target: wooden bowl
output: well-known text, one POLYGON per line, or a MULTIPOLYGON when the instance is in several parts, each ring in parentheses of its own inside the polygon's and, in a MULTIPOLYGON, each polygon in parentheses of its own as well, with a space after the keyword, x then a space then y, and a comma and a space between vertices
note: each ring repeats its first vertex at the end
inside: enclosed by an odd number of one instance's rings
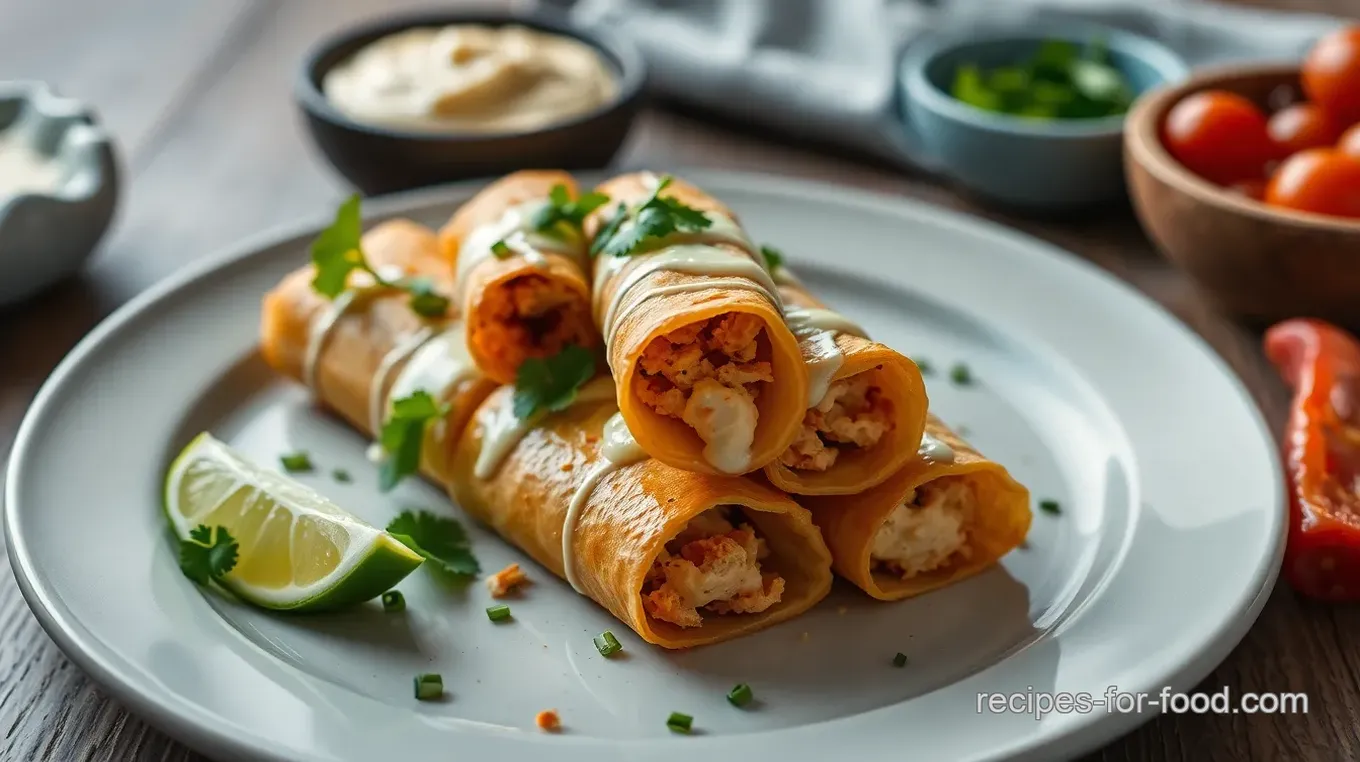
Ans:
POLYGON ((1238 195, 1199 177, 1177 162, 1162 145, 1159 132, 1169 109, 1188 94, 1218 88, 1239 94, 1265 107, 1283 92, 1299 92, 1299 67, 1274 65, 1223 69, 1202 73, 1177 86, 1160 89, 1140 98, 1127 117, 1124 147, 1127 180, 1135 209, 1146 231, 1169 259, 1189 274, 1204 292, 1228 312, 1254 323, 1306 315, 1320 317, 1352 326, 1360 326, 1360 221, 1279 209, 1238 195))

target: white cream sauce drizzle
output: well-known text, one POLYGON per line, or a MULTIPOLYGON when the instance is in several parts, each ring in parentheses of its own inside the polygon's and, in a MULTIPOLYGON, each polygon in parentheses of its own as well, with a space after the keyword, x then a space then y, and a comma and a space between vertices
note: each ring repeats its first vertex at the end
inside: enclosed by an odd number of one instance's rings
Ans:
POLYGON ((600 453, 605 460, 592 469, 573 494, 563 521, 562 538, 563 565, 567 581, 579 594, 584 592, 575 571, 574 534, 580 515, 594 490, 606 476, 626 466, 646 460, 649 456, 637 443, 620 412, 615 412, 604 425, 600 453))
POLYGON ((844 363, 844 354, 837 344, 835 335, 842 333, 863 337, 867 335, 861 327, 838 313, 820 308, 788 307, 785 312, 787 324, 805 348, 804 359, 808 374, 808 409, 817 406, 827 394, 834 377, 844 363))
POLYGON ((388 398, 384 393, 388 379, 395 367, 414 353, 430 340, 434 333, 427 325, 411 336, 395 345, 383 358, 376 369, 370 386, 368 398, 368 418, 371 431, 375 437, 379 435, 385 422, 386 403, 388 398))
POLYGON ((789 268, 781 264, 773 269, 771 274, 777 285, 784 286, 793 286, 803 288, 804 284, 789 268))
MULTIPOLYGON (((464 332, 461 325, 437 334, 427 328, 389 353, 380 366, 369 399, 369 418, 374 436, 379 438, 392 402, 422 391, 441 401, 460 383, 477 375, 478 370, 468 351, 464 332), (383 394, 387 376, 395 365, 409 355, 409 360, 395 379, 388 394, 383 394)), ((366 453, 369 460, 377 464, 386 458, 380 443, 375 442, 366 453)))
MULTIPOLYGON (((482 447, 474 467, 474 476, 479 479, 490 478, 515 446, 540 419, 537 415, 523 420, 514 414, 513 394, 503 394, 498 405, 484 413, 480 422, 483 427, 482 447)), ((596 377, 579 390, 573 404, 604 401, 617 398, 614 380, 609 377, 596 377)))
MULTIPOLYGON (((700 244, 678 244, 650 254, 627 274, 615 289, 609 303, 604 308, 600 324, 606 340, 606 346, 612 345, 618 326, 622 320, 619 310, 629 292, 651 273, 669 271, 709 277, 648 291, 644 296, 631 304, 624 314, 631 313, 647 302, 665 294, 691 292, 709 288, 722 287, 752 291, 763 295, 782 312, 783 305, 776 286, 768 271, 751 255, 700 244)), ((600 277, 600 268, 597 264, 596 278, 600 277)))
MULTIPOLYGON (((302 372, 304 385, 317 392, 317 366, 330 334, 339 321, 350 309, 358 306, 379 293, 386 291, 389 287, 378 284, 372 276, 365 272, 359 272, 352 275, 347 289, 336 296, 320 314, 314 318, 309 328, 307 347, 304 356, 302 372)), ((387 281, 398 281, 405 274, 397 267, 381 267, 378 272, 387 281)))
POLYGON ((547 204, 547 200, 531 200, 509 208, 496 220, 475 228, 461 245, 457 261, 456 282, 456 293, 460 299, 466 287, 466 279, 478 263, 494 255, 492 248, 498 241, 504 241, 511 250, 524 257, 534 267, 546 266, 545 252, 556 253, 576 260, 583 269, 587 265, 585 241, 569 242, 555 239, 536 232, 532 226, 533 215, 547 204))
POLYGON ((955 457, 955 451, 946 443, 928 433, 924 433, 918 450, 918 456, 926 460, 937 463, 948 463, 953 461, 955 457))

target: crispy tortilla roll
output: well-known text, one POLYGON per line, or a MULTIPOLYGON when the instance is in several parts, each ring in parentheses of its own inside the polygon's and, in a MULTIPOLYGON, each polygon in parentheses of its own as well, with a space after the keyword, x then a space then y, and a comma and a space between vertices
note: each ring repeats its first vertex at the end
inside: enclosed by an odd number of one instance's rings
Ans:
POLYGON ((826 595, 831 582, 830 556, 808 512, 783 494, 747 478, 692 473, 670 467, 638 451, 637 459, 611 461, 608 429, 621 422, 611 398, 612 384, 605 378, 604 395, 581 395, 576 404, 524 433, 495 468, 478 474, 478 462, 489 442, 495 452, 496 428, 513 391, 505 387, 495 392, 479 409, 455 450, 451 490, 457 502, 467 511, 617 617, 647 641, 671 649, 723 641, 798 616, 826 595))
MULTIPOLYGON (((430 426, 423 451, 422 473, 440 483, 446 482, 448 471, 446 439, 456 438, 477 406, 496 385, 475 371, 463 347, 461 324, 451 316, 440 319, 422 318, 410 309, 408 293, 374 287, 366 274, 351 273, 351 290, 331 301, 312 289, 313 268, 309 266, 293 272, 263 298, 261 350, 267 362, 280 373, 312 386, 315 397, 364 433, 376 437, 391 400, 422 389, 449 403, 452 410, 441 426, 430 426)), ((450 294, 452 283, 434 232, 409 220, 394 220, 379 225, 364 235, 362 245, 369 263, 385 276, 425 276, 433 280, 439 293, 450 294)))
POLYGON ((914 362, 895 350, 865 338, 863 330, 828 309, 795 280, 781 280, 780 287, 790 325, 794 328, 809 376, 809 403, 797 439, 763 471, 773 485, 789 493, 819 495, 846 495, 858 493, 882 483, 914 456, 925 428, 928 400, 922 376, 914 362))
POLYGON ((572 199, 578 195, 577 182, 566 172, 553 170, 532 170, 513 173, 494 183, 463 205, 440 231, 440 247, 456 271, 456 299, 466 322, 469 352, 484 374, 501 384, 513 383, 524 359, 554 356, 567 344, 594 347, 600 342, 591 317, 586 244, 580 233, 558 226, 548 234, 534 231, 533 215, 548 203, 553 186, 562 185, 572 199))
POLYGON ((812 512, 832 552, 835 571, 879 600, 898 600, 943 587, 982 571, 1025 540, 1031 519, 1028 490, 1010 477, 1006 469, 981 455, 931 415, 919 455, 903 469, 878 486, 859 495, 806 497, 803 501, 812 512))
MULTIPOLYGON (((708 230, 669 236, 651 251, 620 257, 602 253, 594 258, 594 315, 606 340, 606 354, 616 382, 622 413, 639 444, 653 457, 676 468, 714 474, 741 474, 759 469, 783 453, 799 432, 806 405, 807 375, 796 339, 784 321, 778 291, 761 255, 755 250, 728 208, 703 192, 676 179, 660 193, 706 213, 712 224, 708 230)), ((594 236, 620 203, 635 206, 651 196, 658 180, 647 172, 618 177, 597 188, 612 200, 588 220, 586 231, 594 236)))

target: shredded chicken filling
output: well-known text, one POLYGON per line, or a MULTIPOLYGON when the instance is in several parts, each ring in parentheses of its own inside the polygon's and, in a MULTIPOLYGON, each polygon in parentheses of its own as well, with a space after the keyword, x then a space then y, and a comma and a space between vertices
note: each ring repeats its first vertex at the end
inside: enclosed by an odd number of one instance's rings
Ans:
POLYGON ((540 275, 531 274, 513 278, 486 292, 479 307, 481 320, 474 338, 483 355, 501 360, 506 366, 516 368, 528 357, 548 357, 556 354, 569 344, 589 346, 595 343, 595 334, 587 302, 577 293, 560 283, 540 275))
POLYGON ((777 572, 762 570, 761 563, 769 554, 768 546, 749 523, 732 523, 740 520, 739 510, 719 507, 707 511, 692 519, 682 531, 666 545, 649 570, 642 593, 644 608, 651 617, 683 627, 696 627, 702 624, 700 609, 713 614, 759 613, 780 602, 786 582, 777 572))
POLYGON ((970 482, 957 477, 942 477, 920 487, 893 510, 875 534, 870 561, 876 568, 898 575, 905 579, 940 568, 957 557, 966 558, 970 551, 967 542, 977 496, 970 482))
POLYGON ((732 472, 744 471, 743 455, 748 456, 758 419, 756 404, 761 383, 774 381, 771 362, 756 359, 759 349, 758 339, 764 330, 763 320, 755 316, 742 313, 730 313, 692 324, 651 340, 637 364, 640 383, 635 384, 636 394, 643 403, 659 413, 680 419, 692 427, 708 446, 704 457, 719 467, 730 463, 732 472))
POLYGON ((850 449, 874 447, 894 426, 892 402, 882 393, 871 373, 862 373, 832 383, 823 399, 806 413, 799 436, 780 457, 780 462, 789 468, 811 471, 824 471, 830 469, 842 453, 850 449))

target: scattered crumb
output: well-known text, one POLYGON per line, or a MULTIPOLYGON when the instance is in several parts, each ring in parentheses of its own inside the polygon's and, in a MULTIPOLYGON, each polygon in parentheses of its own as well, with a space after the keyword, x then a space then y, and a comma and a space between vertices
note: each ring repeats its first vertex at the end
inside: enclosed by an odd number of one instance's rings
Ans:
POLYGON ((493 598, 504 598, 521 586, 530 582, 518 563, 513 563, 487 578, 486 583, 488 590, 493 598))
POLYGON ((559 732, 561 725, 559 716, 556 710, 551 710, 540 711, 535 718, 535 722, 538 728, 546 732, 559 732))
POLYGON ((839 606, 837 609, 837 614, 842 616, 846 614, 849 608, 845 606, 839 606))
POLYGON ((799 639, 803 642, 807 642, 810 638, 810 633, 804 630, 799 639))
POLYGON ((571 472, 574 468, 574 464, 570 462, 566 462, 560 466, 560 470, 564 472, 571 472))

